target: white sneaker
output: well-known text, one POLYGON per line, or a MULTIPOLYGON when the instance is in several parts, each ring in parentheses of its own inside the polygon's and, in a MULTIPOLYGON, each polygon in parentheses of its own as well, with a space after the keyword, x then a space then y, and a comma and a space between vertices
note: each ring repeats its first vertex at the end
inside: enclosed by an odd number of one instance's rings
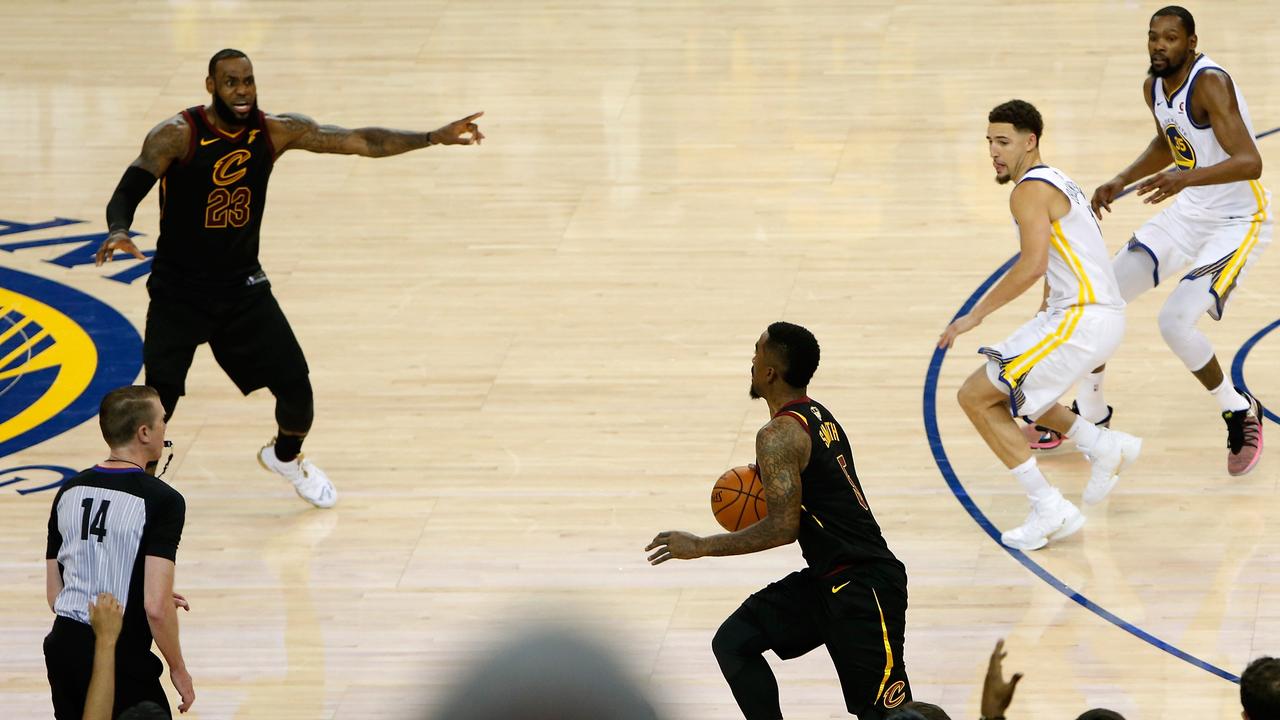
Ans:
POLYGON ((258 460, 264 469, 281 475, 292 483, 298 495, 320 509, 333 507, 337 500, 336 490, 326 474, 300 453, 295 460, 286 462, 278 460, 274 450, 275 438, 258 452, 258 460))
POLYGON ((1007 547, 1027 551, 1043 548, 1050 540, 1060 540, 1077 532, 1086 523, 1086 518, 1075 505, 1065 499, 1057 489, 1053 489, 1052 496, 1040 501, 1031 500, 1032 509, 1023 525, 1005 532, 1001 536, 1001 542, 1007 547))
POLYGON ((1084 504, 1091 505, 1101 502, 1114 487, 1119 478, 1119 473, 1139 457, 1142 445, 1142 439, 1119 431, 1103 429, 1096 444, 1084 452, 1092 465, 1090 478, 1083 495, 1084 504))

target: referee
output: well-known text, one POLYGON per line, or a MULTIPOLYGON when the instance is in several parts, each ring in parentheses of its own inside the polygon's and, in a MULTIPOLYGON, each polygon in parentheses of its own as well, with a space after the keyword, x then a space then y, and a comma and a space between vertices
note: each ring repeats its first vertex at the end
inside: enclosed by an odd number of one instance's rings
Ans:
POLYGON ((169 665, 171 679, 182 699, 179 710, 185 712, 195 700, 194 690, 180 650, 177 606, 186 607, 185 599, 173 593, 176 553, 185 521, 185 501, 177 491, 143 469, 162 455, 166 425, 158 392, 146 386, 127 386, 109 392, 101 402, 99 420, 102 433, 110 451, 106 460, 70 479, 55 496, 48 526, 46 589, 48 602, 57 617, 43 645, 56 719, 81 720, 92 673, 95 641, 88 610, 90 601, 105 591, 123 600, 125 609, 122 632, 116 646, 115 716, 142 701, 153 701, 172 715, 160 679, 162 663, 150 650, 153 638, 169 665))

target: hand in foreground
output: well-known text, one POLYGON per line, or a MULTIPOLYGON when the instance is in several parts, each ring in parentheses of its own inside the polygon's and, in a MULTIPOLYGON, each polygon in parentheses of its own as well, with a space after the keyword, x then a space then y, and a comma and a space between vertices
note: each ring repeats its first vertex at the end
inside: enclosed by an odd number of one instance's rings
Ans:
POLYGON ((1168 170, 1154 175, 1139 183, 1136 193, 1141 196, 1145 195, 1144 204, 1153 204, 1158 203, 1175 195, 1187 186, 1186 174, 1178 170, 1168 170))
POLYGON ((178 707, 179 711, 183 713, 187 712, 195 701, 195 694, 191 677, 189 673, 184 669, 179 670, 171 669, 170 675, 171 681, 178 692, 180 696, 181 702, 178 707))
POLYGON ((948 325, 940 337, 937 347, 947 349, 951 348, 954 342, 959 335, 969 331, 981 324, 981 320, 976 318, 971 314, 967 314, 956 319, 948 325))
POLYGON ((174 604, 176 609, 180 608, 190 613, 190 602, 181 594, 174 592, 173 597, 174 604))
POLYGON ((485 137, 474 121, 483 115, 483 111, 469 116, 431 131, 430 138, 432 144, 451 145, 463 145, 480 144, 485 137))
POLYGON ((1111 212, 1111 204, 1119 195, 1124 189, 1124 183, 1117 178, 1113 179, 1095 189, 1091 201, 1090 206, 1097 219, 1102 220, 1101 210, 1104 209, 1109 213, 1111 212))
POLYGON ((133 242, 127 231, 117 231, 108 235, 95 254, 95 266, 100 266, 105 263, 113 260, 114 254, 117 250, 127 253, 139 260, 145 260, 146 256, 141 252, 133 242))
POLYGON ((701 537, 689 533, 678 531, 664 531, 659 533, 645 549, 647 551, 656 551, 647 558, 651 565, 656 565, 671 559, 695 559, 702 556, 697 548, 701 537))
POLYGON ((1003 678, 1002 661, 1007 654, 1003 651, 1004 639, 997 641, 989 662, 982 693, 981 706, 981 715, 986 718, 1003 717, 1012 699, 1016 686, 1023 676, 1022 673, 1015 673, 1006 684, 1003 678))
POLYGON ((123 607, 112 594, 104 592, 98 595, 95 602, 91 602, 88 609, 90 624, 94 631, 96 638, 113 644, 120 634, 123 621, 123 607))

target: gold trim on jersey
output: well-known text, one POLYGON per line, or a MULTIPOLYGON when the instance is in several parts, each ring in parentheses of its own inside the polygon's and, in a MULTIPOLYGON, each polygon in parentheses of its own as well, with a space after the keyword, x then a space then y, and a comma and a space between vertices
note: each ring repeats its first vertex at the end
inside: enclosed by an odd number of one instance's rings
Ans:
POLYGON ((1068 308, 1062 320, 1054 331, 1043 338, 1029 350, 1013 358, 1002 368, 1001 373, 1012 389, 1016 389, 1023 378, 1036 364, 1070 339, 1083 314, 1083 305, 1096 303, 1095 293, 1079 258, 1072 250, 1058 220, 1051 223, 1050 241, 1071 269, 1077 280, 1077 302, 1068 308))
POLYGON ((886 684, 891 675, 894 663, 892 650, 882 609, 878 599, 878 595, 873 588, 873 597, 875 600, 879 614, 886 660, 883 677, 877 692, 875 703, 880 702, 884 692, 886 684))
POLYGON ((1079 300, 1076 304, 1089 304, 1096 303, 1096 297, 1088 277, 1079 258, 1074 252, 1062 229, 1059 221, 1053 221, 1051 225, 1051 241, 1067 263, 1076 277, 1079 286, 1078 291, 1079 300))
POLYGON ((1220 298, 1233 287, 1237 276, 1247 260, 1249 254, 1256 245, 1262 225, 1268 218, 1265 190, 1259 181, 1249 180, 1249 186, 1253 193, 1258 207, 1257 212, 1253 214, 1249 228, 1240 246, 1216 280, 1212 287, 1215 294, 1220 298))
POLYGON ((1013 358, 1002 368, 1001 373, 1012 389, 1016 389, 1024 377, 1033 369, 1036 364, 1070 339, 1083 313, 1083 306, 1074 305, 1067 309, 1063 319, 1055 330, 1026 352, 1013 358))
MULTIPOLYGON (((1161 80, 1161 84, 1165 102, 1167 106, 1172 100, 1183 88, 1196 73, 1195 65, 1203 55, 1202 53, 1196 53, 1190 61, 1191 67, 1187 74, 1182 80, 1177 87, 1170 91, 1164 89, 1163 77, 1161 80)), ((1187 112, 1188 118, 1190 115, 1190 110, 1188 107, 1187 112)))

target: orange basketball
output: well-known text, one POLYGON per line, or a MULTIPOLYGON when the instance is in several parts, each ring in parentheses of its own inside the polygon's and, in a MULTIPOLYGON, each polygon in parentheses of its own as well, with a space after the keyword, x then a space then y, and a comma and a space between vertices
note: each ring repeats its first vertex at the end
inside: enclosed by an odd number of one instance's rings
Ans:
POLYGON ((752 525, 768 514, 767 504, 762 483, 756 465, 734 467, 722 474, 713 487, 711 495, 711 505, 714 516, 721 526, 730 531, 735 531, 752 525))

